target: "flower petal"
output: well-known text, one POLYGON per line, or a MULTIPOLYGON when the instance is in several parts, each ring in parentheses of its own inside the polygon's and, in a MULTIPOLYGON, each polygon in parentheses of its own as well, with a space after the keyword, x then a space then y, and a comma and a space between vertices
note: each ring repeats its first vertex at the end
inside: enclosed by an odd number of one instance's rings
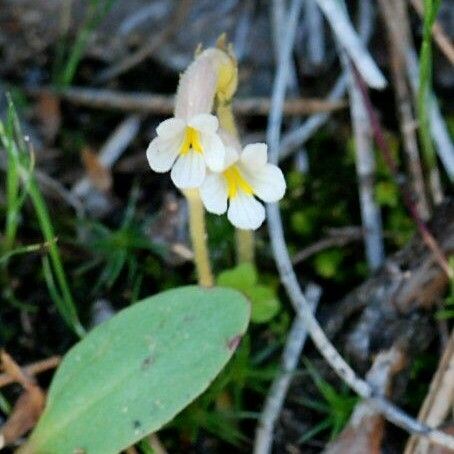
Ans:
POLYGON ((224 169, 222 170, 226 169, 235 163, 239 159, 239 155, 237 151, 232 147, 227 146, 225 149, 224 169))
POLYGON ((179 157, 172 168, 171 175, 171 179, 178 188, 195 188, 200 186, 203 182, 206 172, 206 165, 202 154, 191 150, 186 154, 179 157))
POLYGON ((207 165, 210 169, 215 172, 219 172, 224 169, 225 151, 225 147, 221 140, 217 134, 211 133, 201 132, 200 137, 200 141, 202 145, 204 157, 207 165))
POLYGON ((173 137, 182 135, 183 132, 186 126, 186 124, 184 120, 177 118, 170 118, 160 123, 156 129, 157 134, 164 139, 167 139, 173 137))
POLYGON ((147 159, 152 170, 161 173, 169 171, 178 155, 179 149, 179 144, 175 139, 165 140, 158 136, 151 141, 146 152, 147 159))
POLYGON ((243 150, 241 154, 240 159, 245 166, 255 171, 259 168, 264 166, 267 162, 267 145, 264 143, 255 143, 246 146, 243 150))
POLYGON ((240 229, 251 230, 257 229, 263 222, 265 218, 265 211, 264 206, 260 203, 252 196, 246 194, 240 191, 234 198, 230 199, 230 205, 228 211, 228 219, 234 226, 240 229))
POLYGON ((254 173, 248 172, 248 181, 257 196, 265 202, 275 202, 279 200, 284 196, 286 188, 286 183, 281 170, 276 166, 271 164, 267 164, 254 173))
POLYGON ((200 196, 205 207, 209 212, 220 215, 227 211, 227 187, 224 178, 220 174, 212 173, 206 177, 200 189, 200 196))
POLYGON ((201 132, 201 133, 205 132, 210 133, 216 133, 219 127, 219 123, 217 117, 211 114, 198 114, 193 117, 188 121, 188 125, 201 132))

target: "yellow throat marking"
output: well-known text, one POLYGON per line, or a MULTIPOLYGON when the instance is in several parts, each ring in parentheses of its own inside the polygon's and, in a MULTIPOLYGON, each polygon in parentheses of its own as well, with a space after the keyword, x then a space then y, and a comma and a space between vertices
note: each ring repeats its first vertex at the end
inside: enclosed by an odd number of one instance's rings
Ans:
POLYGON ((223 173, 224 178, 226 179, 227 185, 228 197, 231 199, 237 196, 240 189, 248 195, 253 195, 253 190, 251 186, 244 178, 241 174, 237 166, 233 165, 226 169, 223 173))
POLYGON ((180 155, 186 155, 191 149, 198 153, 203 153, 203 147, 200 141, 200 132, 193 128, 188 126, 185 130, 184 134, 184 138, 182 143, 180 147, 180 155))

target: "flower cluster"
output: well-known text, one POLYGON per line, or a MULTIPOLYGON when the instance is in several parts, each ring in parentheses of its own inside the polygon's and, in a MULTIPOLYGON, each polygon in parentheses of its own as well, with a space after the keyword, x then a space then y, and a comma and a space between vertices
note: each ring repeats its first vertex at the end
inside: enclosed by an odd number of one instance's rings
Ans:
POLYGON ((267 202, 275 202, 281 199, 285 193, 286 185, 282 172, 278 167, 267 162, 267 145, 262 143, 248 145, 241 151, 239 145, 220 129, 217 117, 211 114, 212 104, 219 81, 213 68, 222 65, 224 56, 214 49, 206 51, 192 64, 181 78, 176 98, 175 117, 163 121, 156 129, 157 137, 152 140, 147 150, 147 157, 150 167, 157 172, 171 171, 171 179, 178 188, 185 189, 198 188, 205 208, 211 213, 222 214, 226 212, 231 223, 239 229, 258 229, 265 219, 265 208, 257 199, 267 202))

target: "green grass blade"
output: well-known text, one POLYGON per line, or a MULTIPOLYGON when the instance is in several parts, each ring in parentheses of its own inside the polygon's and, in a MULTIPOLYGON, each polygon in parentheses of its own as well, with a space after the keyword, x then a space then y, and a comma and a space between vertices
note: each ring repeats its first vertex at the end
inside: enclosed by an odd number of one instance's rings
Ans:
POLYGON ((419 132, 424 160, 428 171, 432 170, 436 164, 436 155, 430 132, 429 117, 429 104, 432 100, 430 95, 432 88, 432 42, 431 31, 441 2, 438 0, 424 0, 423 40, 421 46, 420 54, 419 83, 417 101, 417 105, 419 125, 419 132))

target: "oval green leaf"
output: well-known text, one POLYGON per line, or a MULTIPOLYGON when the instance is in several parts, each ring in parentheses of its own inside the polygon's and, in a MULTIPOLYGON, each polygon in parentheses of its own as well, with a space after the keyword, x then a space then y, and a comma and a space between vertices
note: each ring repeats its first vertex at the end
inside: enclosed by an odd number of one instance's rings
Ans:
POLYGON ((205 390, 229 360, 246 330, 250 314, 249 302, 238 292, 231 289, 217 288, 207 289, 191 286, 168 291, 146 299, 124 310, 94 330, 68 352, 57 372, 50 388, 46 409, 22 453, 45 454, 72 454, 76 452, 87 454, 104 454, 117 453, 160 428, 205 390))

